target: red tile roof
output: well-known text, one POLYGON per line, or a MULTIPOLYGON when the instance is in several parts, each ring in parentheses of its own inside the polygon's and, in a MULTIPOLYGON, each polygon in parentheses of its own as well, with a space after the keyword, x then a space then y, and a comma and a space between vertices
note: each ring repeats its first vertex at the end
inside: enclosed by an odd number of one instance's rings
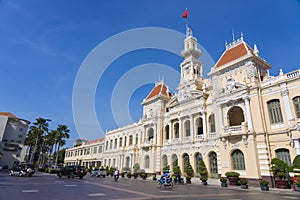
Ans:
POLYGON ((85 144, 89 144, 98 143, 104 141, 105 138, 102 138, 98 139, 86 142, 85 144))
POLYGON ((7 116, 13 118, 18 118, 16 116, 9 112, 0 112, 0 115, 5 116, 7 116))
POLYGON ((146 100, 150 99, 151 98, 161 94, 162 95, 170 97, 172 97, 172 93, 168 90, 168 88, 165 84, 161 83, 162 84, 159 84, 152 89, 152 90, 146 98, 146 100))
POLYGON ((248 54, 248 52, 249 50, 252 55, 253 53, 253 49, 248 45, 244 42, 241 43, 233 47, 226 50, 218 61, 215 67, 219 67, 237 59, 248 54))

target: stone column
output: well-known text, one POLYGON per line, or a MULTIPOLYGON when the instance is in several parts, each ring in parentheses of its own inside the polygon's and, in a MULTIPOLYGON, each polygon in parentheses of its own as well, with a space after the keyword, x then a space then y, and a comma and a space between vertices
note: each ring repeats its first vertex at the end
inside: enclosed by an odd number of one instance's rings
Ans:
POLYGON ((169 134, 168 132, 169 136, 169 141, 172 141, 172 137, 173 139, 172 134, 172 125, 171 121, 168 123, 169 127, 169 134))
POLYGON ((194 121, 193 116, 191 113, 190 118, 190 130, 191 134, 190 132, 191 138, 193 141, 194 139, 194 124, 193 119, 194 121))
POLYGON ((203 111, 201 112, 203 116, 203 138, 207 138, 207 129, 206 122, 207 124, 206 115, 206 111, 203 111))
POLYGON ((253 130, 252 119, 250 109, 250 105, 249 101, 250 101, 249 97, 245 97, 244 100, 245 102, 246 114, 248 122, 248 129, 251 133, 253 130))
POLYGON ((289 98, 288 91, 287 87, 286 89, 286 84, 285 83, 281 85, 281 96, 282 94, 284 104, 287 117, 288 121, 287 121, 289 126, 291 125, 290 121, 293 119, 291 109, 289 98))
POLYGON ((157 144, 157 140, 156 142, 157 138, 157 125, 155 122, 153 129, 154 133, 152 134, 154 135, 153 138, 153 144, 157 144))
POLYGON ((294 138, 292 139, 294 143, 294 147, 295 149, 296 155, 300 155, 300 149, 299 138, 294 138))
POLYGON ((179 133, 179 139, 181 142, 182 138, 182 121, 180 117, 179 118, 179 131, 178 129, 179 133))
POLYGON ((223 134, 223 130, 224 126, 223 121, 223 114, 221 105, 218 105, 218 110, 219 124, 219 130, 220 134, 223 134))

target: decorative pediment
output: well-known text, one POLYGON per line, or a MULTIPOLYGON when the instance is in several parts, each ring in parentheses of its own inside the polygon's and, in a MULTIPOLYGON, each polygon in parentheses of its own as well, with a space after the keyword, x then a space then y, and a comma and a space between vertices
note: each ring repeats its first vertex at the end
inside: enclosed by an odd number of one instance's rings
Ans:
POLYGON ((178 101, 177 97, 175 96, 177 95, 174 96, 170 99, 166 105, 167 109, 168 107, 172 107, 176 105, 177 105, 178 101))

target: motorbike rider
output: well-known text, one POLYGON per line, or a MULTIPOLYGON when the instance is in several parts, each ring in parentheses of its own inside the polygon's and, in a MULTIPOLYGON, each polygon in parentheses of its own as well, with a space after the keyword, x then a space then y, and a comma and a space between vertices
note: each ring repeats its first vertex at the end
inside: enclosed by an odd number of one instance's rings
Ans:
POLYGON ((114 174, 114 181, 117 181, 119 177, 119 170, 117 169, 115 169, 114 174))
POLYGON ((160 179, 162 183, 167 183, 167 179, 171 178, 171 174, 170 176, 171 170, 166 170, 164 174, 162 175, 160 179))

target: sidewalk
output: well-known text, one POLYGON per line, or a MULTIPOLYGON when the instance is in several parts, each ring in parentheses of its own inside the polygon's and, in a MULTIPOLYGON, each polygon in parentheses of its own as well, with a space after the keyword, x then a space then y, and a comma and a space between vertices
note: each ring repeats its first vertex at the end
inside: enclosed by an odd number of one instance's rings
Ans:
MULTIPOLYGON (((257 187, 249 186, 248 190, 259 191, 266 192, 270 192, 286 194, 291 194, 295 195, 299 194, 300 197, 300 193, 296 191, 292 191, 292 189, 285 189, 273 188, 269 188, 269 191, 262 191, 260 187, 257 187)), ((209 184, 206 186, 215 187, 221 187, 221 184, 219 179, 217 179, 209 178, 207 182, 209 184)), ((229 186, 229 184, 228 183, 228 187, 222 187, 222 189, 237 190, 244 190, 239 186, 229 186)), ((192 177, 194 178, 191 179, 193 185, 194 184, 201 184, 201 182, 199 178, 192 177)))

